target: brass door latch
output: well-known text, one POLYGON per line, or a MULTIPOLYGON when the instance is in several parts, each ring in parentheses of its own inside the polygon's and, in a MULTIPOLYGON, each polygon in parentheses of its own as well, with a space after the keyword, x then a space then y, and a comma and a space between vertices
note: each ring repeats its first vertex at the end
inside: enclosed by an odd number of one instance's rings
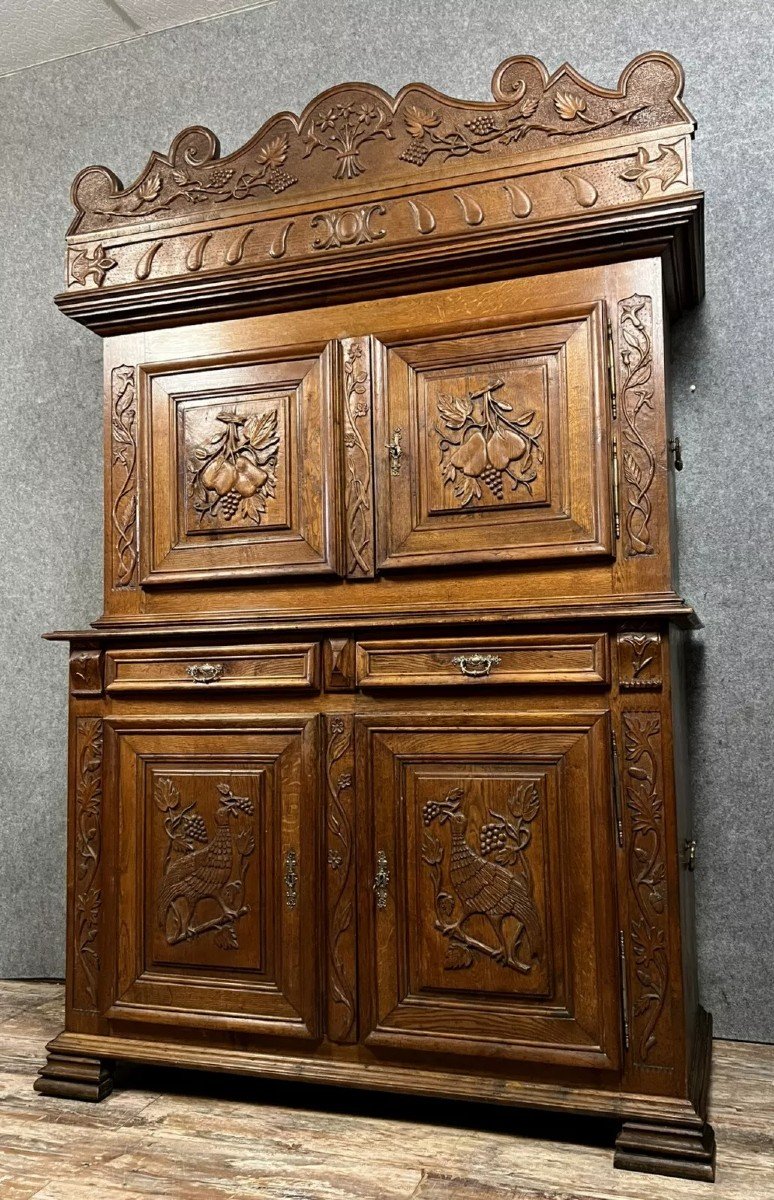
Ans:
POLYGON ((398 476, 401 471, 402 462, 401 461, 403 452, 401 448, 401 444, 402 432, 401 428, 396 428, 393 432, 391 441, 386 446, 388 452, 390 464, 390 471, 393 476, 398 476))

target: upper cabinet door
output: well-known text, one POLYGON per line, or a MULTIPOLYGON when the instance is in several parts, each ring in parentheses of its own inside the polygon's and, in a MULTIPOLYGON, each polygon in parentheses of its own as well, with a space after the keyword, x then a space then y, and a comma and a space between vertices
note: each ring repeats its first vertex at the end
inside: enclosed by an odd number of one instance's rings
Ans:
POLYGON ((191 363, 161 371, 144 369, 142 393, 146 469, 141 480, 142 582, 146 585, 266 575, 327 574, 337 571, 337 485, 333 377, 336 346, 331 344, 279 358, 262 355, 261 360, 195 368, 191 363))
MULTIPOLYGON (((454 328, 437 328, 431 336, 382 339, 379 356, 381 402, 377 407, 382 427, 376 429, 380 568, 399 568, 612 554, 611 477, 605 359, 605 323, 603 302, 560 308, 547 291, 545 309, 539 313, 525 311, 516 280, 510 318, 491 316, 488 329, 486 306, 460 296, 460 312, 454 328)), ((416 323, 428 327, 419 311, 416 323)))

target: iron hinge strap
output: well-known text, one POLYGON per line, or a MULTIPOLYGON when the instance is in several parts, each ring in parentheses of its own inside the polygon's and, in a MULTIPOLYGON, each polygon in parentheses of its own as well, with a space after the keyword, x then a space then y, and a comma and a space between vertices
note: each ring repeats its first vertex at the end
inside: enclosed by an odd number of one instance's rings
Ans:
POLYGON ((622 847, 624 843, 621 798, 620 789, 618 745, 615 731, 611 730, 612 787, 618 847, 622 847))
POLYGON ((619 465, 617 439, 613 437, 612 442, 612 470, 615 535, 616 539, 620 539, 621 531, 619 490, 619 465))
POLYGON ((624 1038, 624 1046, 627 1051, 629 1049, 630 1041, 629 1019, 628 1012, 629 1007, 628 1002, 627 965, 624 934, 623 930, 619 930, 619 951, 621 986, 621 998, 622 1018, 624 1038))
POLYGON ((607 320, 607 358, 608 378, 611 406, 611 414, 614 421, 617 417, 617 400, 614 343, 612 322, 607 320))

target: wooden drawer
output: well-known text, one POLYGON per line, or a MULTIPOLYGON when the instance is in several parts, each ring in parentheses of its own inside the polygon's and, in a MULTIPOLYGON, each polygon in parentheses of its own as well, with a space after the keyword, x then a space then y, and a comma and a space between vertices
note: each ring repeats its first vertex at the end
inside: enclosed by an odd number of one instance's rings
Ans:
POLYGON ((288 689, 313 690, 318 687, 319 648, 316 642, 243 647, 166 649, 154 650, 113 650, 106 653, 106 689, 108 693, 155 690, 187 691, 288 689))
POLYGON ((581 684, 606 684, 610 679, 608 637, 604 634, 555 634, 498 638, 485 638, 358 642, 356 660, 358 685, 365 687, 483 685, 581 684))

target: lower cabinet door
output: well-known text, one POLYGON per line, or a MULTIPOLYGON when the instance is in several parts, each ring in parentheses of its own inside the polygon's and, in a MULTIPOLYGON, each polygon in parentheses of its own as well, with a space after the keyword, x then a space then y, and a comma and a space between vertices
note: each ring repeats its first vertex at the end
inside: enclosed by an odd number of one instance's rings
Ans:
POLYGON ((109 719, 106 723, 107 780, 106 811, 113 871, 107 899, 117 937, 108 1018, 309 1038, 318 1035, 317 968, 317 717, 235 720, 218 719, 109 719))
POLYGON ((370 1047, 481 1056, 491 1055, 585 1068, 618 1069, 621 1054, 620 1001, 615 895, 613 817, 608 756, 610 726, 607 712, 569 712, 412 720, 363 718, 359 727, 360 753, 367 766, 369 833, 362 852, 371 859, 362 911, 370 915, 368 1013, 370 1047))

